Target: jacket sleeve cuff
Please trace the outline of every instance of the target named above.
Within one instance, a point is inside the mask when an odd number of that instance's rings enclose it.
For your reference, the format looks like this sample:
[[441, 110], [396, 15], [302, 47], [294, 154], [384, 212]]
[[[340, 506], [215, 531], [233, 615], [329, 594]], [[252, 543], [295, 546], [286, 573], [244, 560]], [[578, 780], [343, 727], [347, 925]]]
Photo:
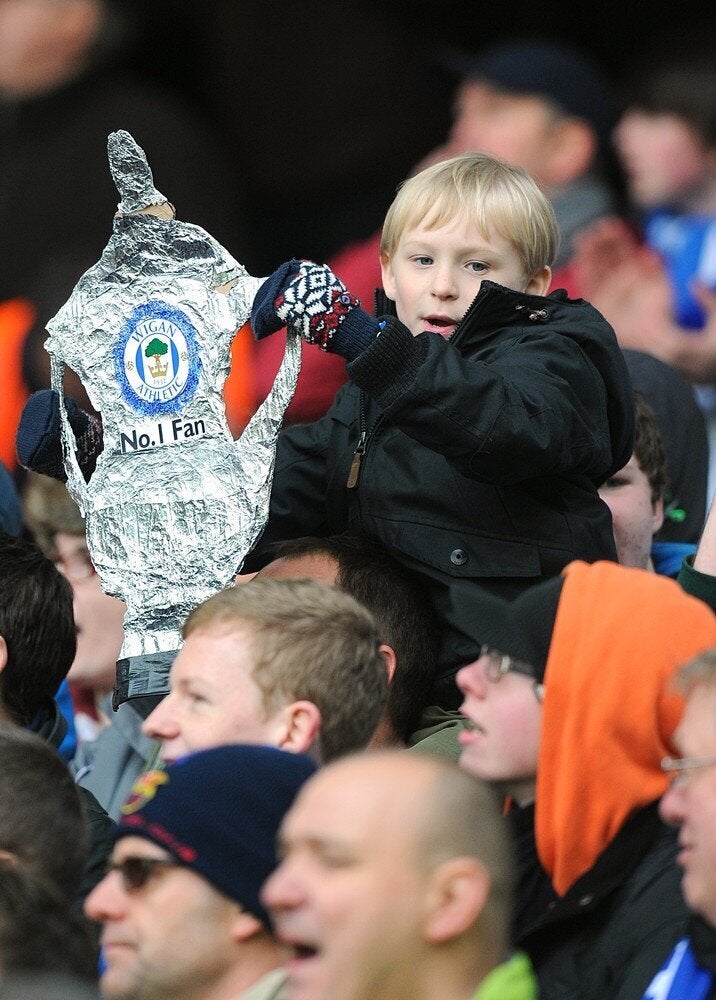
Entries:
[[678, 582], [685, 592], [700, 599], [710, 606], [712, 610], [716, 611], [716, 577], [701, 572], [693, 568], [694, 555], [689, 555], [684, 558], [678, 577]]
[[376, 338], [380, 332], [380, 326], [377, 320], [360, 307], [356, 307], [349, 311], [335, 330], [328, 349], [332, 353], [338, 354], [350, 362], [357, 358]]
[[412, 386], [425, 359], [429, 345], [426, 336], [414, 337], [406, 327], [395, 318], [389, 317], [383, 321], [384, 325], [380, 335], [353, 361], [347, 365], [347, 371], [352, 381], [371, 396], [385, 409]]

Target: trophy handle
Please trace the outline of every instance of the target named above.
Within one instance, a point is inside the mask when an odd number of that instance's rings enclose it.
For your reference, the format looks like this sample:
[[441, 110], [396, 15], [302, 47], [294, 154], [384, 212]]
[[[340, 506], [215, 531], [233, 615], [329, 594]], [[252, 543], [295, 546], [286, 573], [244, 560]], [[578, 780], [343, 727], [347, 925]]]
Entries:
[[245, 497], [250, 498], [257, 515], [255, 529], [247, 540], [246, 553], [253, 548], [265, 525], [268, 515], [271, 485], [273, 474], [276, 442], [285, 411], [293, 395], [300, 370], [301, 360], [301, 341], [299, 335], [287, 331], [286, 347], [283, 359], [271, 391], [254, 415], [238, 440], [234, 443], [237, 461], [242, 471], [242, 487]]
[[77, 504], [83, 517], [86, 517], [87, 501], [87, 484], [80, 469], [76, 453], [77, 449], [77, 444], [74, 432], [69, 422], [65, 405], [63, 384], [64, 362], [53, 354], [50, 359], [51, 375], [51, 387], [58, 393], [62, 444], [65, 470], [67, 475], [67, 486], [70, 493]]

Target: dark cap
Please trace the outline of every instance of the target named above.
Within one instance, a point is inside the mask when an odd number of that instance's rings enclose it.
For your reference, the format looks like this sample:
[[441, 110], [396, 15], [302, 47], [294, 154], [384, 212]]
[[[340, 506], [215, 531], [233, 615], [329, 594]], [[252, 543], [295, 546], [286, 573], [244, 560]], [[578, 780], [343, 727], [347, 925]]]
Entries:
[[558, 576], [531, 587], [512, 601], [497, 597], [487, 592], [476, 591], [459, 596], [462, 629], [470, 636], [470, 644], [463, 648], [464, 663], [474, 661], [479, 654], [480, 645], [485, 644], [501, 652], [531, 665], [539, 682], [544, 678], [557, 610], [564, 581], [564, 576]]
[[445, 69], [462, 79], [485, 80], [499, 88], [516, 93], [538, 95], [556, 104], [565, 112], [590, 124], [601, 140], [607, 137], [614, 123], [614, 113], [608, 80], [599, 68], [577, 49], [560, 42], [524, 39], [500, 43], [476, 53], [463, 50], [453, 50], [447, 53], [441, 61]]

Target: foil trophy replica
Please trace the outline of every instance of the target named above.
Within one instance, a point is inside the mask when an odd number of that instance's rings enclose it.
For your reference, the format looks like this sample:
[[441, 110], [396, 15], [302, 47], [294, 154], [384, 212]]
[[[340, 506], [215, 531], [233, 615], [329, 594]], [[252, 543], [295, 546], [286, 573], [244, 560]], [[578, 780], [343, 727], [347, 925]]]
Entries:
[[[167, 199], [156, 190], [144, 153], [127, 131], [111, 133], [108, 143], [110, 168], [121, 199], [110, 240], [99, 261], [82, 276], [68, 301], [48, 324], [52, 385], [60, 395], [63, 448], [68, 487], [86, 519], [87, 545], [104, 590], [127, 604], [113, 703], [167, 692], [169, 667], [181, 642], [180, 628], [189, 612], [203, 600], [227, 586], [259, 536], [267, 518], [277, 435], [300, 370], [300, 340], [291, 334], [273, 388], [237, 442], [233, 440], [226, 419], [222, 390], [230, 367], [230, 341], [249, 316], [253, 298], [263, 279], [253, 278], [202, 228], [176, 220]], [[75, 440], [64, 406], [62, 384], [65, 363], [78, 374], [103, 421], [104, 449], [87, 484], [77, 462]]]

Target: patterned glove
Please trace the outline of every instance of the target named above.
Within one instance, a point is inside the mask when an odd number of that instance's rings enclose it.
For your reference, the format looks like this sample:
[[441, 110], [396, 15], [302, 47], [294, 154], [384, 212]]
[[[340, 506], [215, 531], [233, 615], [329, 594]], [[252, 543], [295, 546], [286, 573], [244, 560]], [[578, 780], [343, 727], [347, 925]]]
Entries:
[[317, 345], [326, 352], [334, 349], [331, 344], [337, 329], [351, 310], [359, 306], [359, 301], [348, 293], [344, 285], [327, 266], [294, 259], [284, 264], [273, 273], [260, 288], [254, 300], [252, 312], [252, 327], [258, 340], [285, 325], [294, 330], [308, 343]]
[[345, 287], [328, 266], [303, 261], [297, 274], [290, 279], [275, 301], [276, 315], [288, 326], [298, 332], [302, 339], [311, 344], [317, 344], [323, 351], [328, 351], [337, 329], [351, 310], [359, 306], [359, 301], [348, 293]]
[[[21, 416], [16, 439], [16, 447], [19, 463], [26, 468], [65, 482], [67, 477], [63, 465], [61, 439], [59, 398], [55, 390], [47, 389], [34, 392], [26, 403]], [[80, 409], [71, 397], [65, 397], [65, 404], [70, 425], [74, 431], [77, 443], [77, 458], [84, 477], [88, 482], [95, 467], [97, 459], [103, 448], [103, 432], [100, 420]]]
[[301, 261], [293, 258], [279, 267], [267, 278], [259, 288], [254, 298], [251, 315], [251, 324], [254, 335], [257, 340], [261, 340], [282, 328], [285, 323], [276, 315], [275, 301], [282, 293], [285, 286], [299, 271], [301, 266]]

